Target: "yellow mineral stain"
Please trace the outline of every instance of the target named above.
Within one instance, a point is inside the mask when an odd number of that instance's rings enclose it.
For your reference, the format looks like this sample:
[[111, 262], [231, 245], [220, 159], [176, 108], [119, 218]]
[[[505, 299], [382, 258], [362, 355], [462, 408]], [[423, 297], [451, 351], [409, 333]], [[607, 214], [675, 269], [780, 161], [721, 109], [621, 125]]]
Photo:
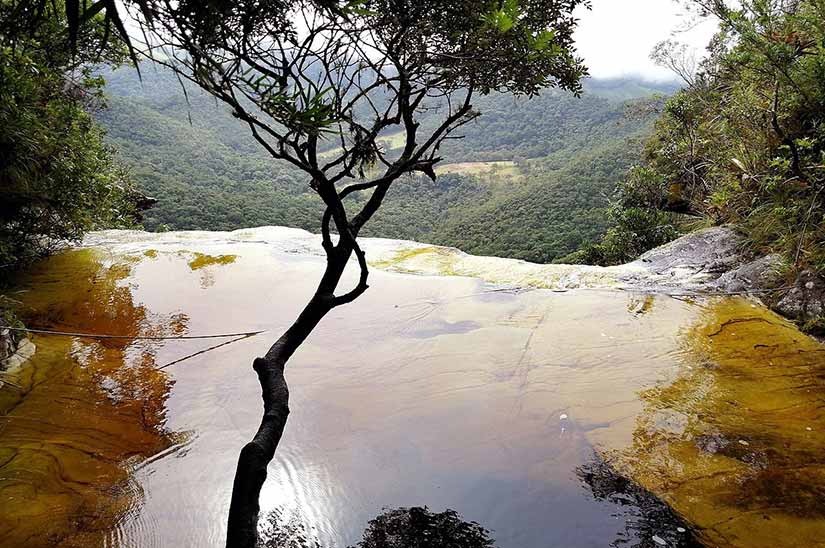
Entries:
[[624, 472], [661, 498], [694, 525], [708, 546], [731, 547], [825, 546], [825, 358], [825, 348], [776, 315], [743, 299], [727, 299], [712, 303], [703, 314], [701, 323], [683, 335], [687, 359], [683, 372], [671, 383], [641, 392], [644, 411], [637, 419], [632, 447], [618, 455], [617, 461]]
[[201, 253], [193, 253], [194, 257], [188, 264], [191, 270], [195, 271], [209, 266], [218, 265], [225, 265], [234, 263], [237, 259], [237, 255], [224, 255], [214, 256]]
[[620, 285], [619, 276], [632, 270], [621, 270], [625, 267], [599, 267], [576, 265], [540, 264], [501, 258], [468, 255], [456, 249], [437, 246], [403, 248], [384, 255], [378, 260], [371, 261], [371, 265], [379, 269], [405, 273], [441, 276], [457, 276], [478, 278], [493, 284], [504, 284], [522, 288], [543, 289], [571, 289], [580, 287], [607, 288]]
[[652, 295], [644, 295], [646, 296], [635, 297], [630, 300], [627, 308], [629, 312], [637, 316], [644, 315], [652, 311], [655, 303], [655, 297]]
[[[13, 375], [19, 390], [0, 390], [0, 546], [50, 547], [104, 546], [119, 519], [140, 507], [141, 489], [130, 478], [131, 466], [180, 442], [182, 438], [165, 428], [165, 403], [173, 382], [154, 366], [153, 346], [122, 339], [100, 340], [41, 335], [34, 338], [38, 349], [32, 360]], [[29, 326], [88, 333], [105, 333], [130, 336], [183, 334], [188, 321], [184, 315], [165, 317], [154, 315], [133, 301], [131, 289], [125, 281], [141, 257], [120, 257], [116, 263], [106, 264], [104, 255], [88, 249], [61, 254], [39, 263], [18, 282], [26, 291], [16, 296], [24, 302], [23, 316]]]
[[455, 270], [455, 251], [449, 248], [433, 246], [400, 250], [386, 260], [371, 263], [377, 268], [394, 270], [401, 272], [415, 273], [420, 271], [420, 262], [424, 261], [428, 266], [435, 269], [438, 275], [448, 276], [458, 274]]
[[158, 254], [157, 250], [151, 249], [147, 250], [142, 254], [147, 257], [152, 259], [157, 258]]

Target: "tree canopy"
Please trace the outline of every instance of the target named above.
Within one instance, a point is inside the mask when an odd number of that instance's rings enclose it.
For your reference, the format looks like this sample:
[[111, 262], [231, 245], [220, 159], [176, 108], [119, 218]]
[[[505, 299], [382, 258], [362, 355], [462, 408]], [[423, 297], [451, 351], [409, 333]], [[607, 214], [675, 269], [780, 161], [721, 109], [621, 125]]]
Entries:
[[78, 239], [86, 230], [106, 226], [126, 225], [131, 222], [135, 198], [129, 179], [114, 158], [90, 112], [103, 107], [102, 80], [94, 75], [88, 65], [94, 61], [117, 62], [123, 58], [123, 50], [116, 45], [107, 46], [108, 40], [102, 20], [92, 19], [80, 32], [81, 46], [72, 50], [66, 33], [62, 5], [57, 1], [36, 12], [20, 12], [20, 4], [3, 0], [0, 4], [0, 125], [3, 129], [0, 139], [0, 263], [5, 265], [38, 256], [60, 241]]
[[[192, 18], [195, 7], [161, 2], [152, 5], [152, 34], [146, 52], [231, 106], [234, 115], [248, 123], [253, 136], [274, 158], [283, 159], [306, 172], [325, 204], [333, 210], [337, 232], [347, 234], [333, 188], [339, 182], [363, 177], [376, 166], [383, 170], [369, 182], [343, 193], [373, 189], [376, 198], [353, 223], [356, 232], [372, 214], [391, 183], [403, 174], [418, 170], [431, 175], [439, 146], [449, 135], [476, 116], [471, 103], [474, 92], [487, 93], [496, 90], [532, 95], [550, 83], [578, 91], [584, 69], [571, 50], [574, 20], [569, 12], [580, 2], [537, 2], [524, 11], [512, 0], [498, 7], [476, 2], [400, 2], [360, 1], [325, 9], [299, 2], [252, 10], [240, 4]], [[378, 137], [390, 131], [404, 132], [405, 148], [394, 157], [378, 143]], [[443, 120], [422, 135], [417, 117], [434, 108], [444, 112]], [[341, 153], [332, 158], [318, 158], [325, 141], [339, 144]]]

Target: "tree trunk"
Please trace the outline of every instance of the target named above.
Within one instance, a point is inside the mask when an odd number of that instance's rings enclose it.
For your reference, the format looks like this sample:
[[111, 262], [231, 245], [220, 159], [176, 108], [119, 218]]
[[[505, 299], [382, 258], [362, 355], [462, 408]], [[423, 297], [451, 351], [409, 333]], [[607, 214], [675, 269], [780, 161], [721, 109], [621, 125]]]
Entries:
[[289, 393], [284, 374], [286, 363], [327, 313], [333, 308], [334, 292], [353, 250], [342, 245], [328, 258], [327, 266], [316, 293], [289, 329], [280, 337], [263, 358], [256, 358], [252, 364], [261, 385], [264, 411], [260, 426], [252, 440], [244, 446], [240, 453], [234, 480], [228, 519], [226, 547], [231, 548], [256, 548], [258, 539], [259, 495], [267, 475], [267, 467], [273, 458], [284, 430], [289, 413]]
[[257, 527], [259, 512], [259, 495], [267, 475], [267, 465], [272, 459], [283, 432], [289, 412], [288, 403], [288, 389], [283, 373], [283, 367], [258, 357], [254, 362], [253, 367], [257, 373], [262, 387], [262, 395], [264, 402], [264, 415], [258, 431], [252, 441], [246, 444], [240, 452], [233, 487], [228, 522], [226, 547], [231, 548], [254, 548], [257, 543]]

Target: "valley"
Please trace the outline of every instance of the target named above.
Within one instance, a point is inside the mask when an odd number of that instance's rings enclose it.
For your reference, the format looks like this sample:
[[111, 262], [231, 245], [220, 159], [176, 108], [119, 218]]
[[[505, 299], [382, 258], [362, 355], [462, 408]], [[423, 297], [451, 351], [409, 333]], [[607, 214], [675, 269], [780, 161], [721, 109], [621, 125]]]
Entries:
[[[463, 130], [464, 138], [446, 142], [443, 147], [446, 160], [436, 165], [437, 182], [418, 174], [397, 182], [380, 212], [365, 230], [371, 236], [408, 239], [459, 247], [469, 252], [549, 263], [600, 237], [608, 227], [605, 211], [608, 200], [627, 168], [636, 161], [654, 116], [626, 115], [626, 101], [648, 101], [676, 90], [674, 85], [631, 80], [589, 82], [583, 99], [561, 92], [549, 92], [529, 101], [494, 95], [478, 99], [482, 116]], [[280, 225], [319, 231], [320, 207], [303, 177], [286, 163], [273, 162], [255, 142], [249, 140], [245, 126], [200, 92], [189, 88], [185, 96], [179, 81], [159, 68], [147, 71], [140, 83], [133, 71], [123, 69], [106, 74], [109, 108], [97, 115], [141, 189], [159, 202], [144, 214], [143, 225], [150, 230], [231, 230], [245, 226]], [[381, 138], [380, 142], [391, 151], [400, 145], [399, 133]], [[331, 142], [322, 157], [336, 150]], [[491, 222], [498, 223], [494, 234], [488, 231]]]

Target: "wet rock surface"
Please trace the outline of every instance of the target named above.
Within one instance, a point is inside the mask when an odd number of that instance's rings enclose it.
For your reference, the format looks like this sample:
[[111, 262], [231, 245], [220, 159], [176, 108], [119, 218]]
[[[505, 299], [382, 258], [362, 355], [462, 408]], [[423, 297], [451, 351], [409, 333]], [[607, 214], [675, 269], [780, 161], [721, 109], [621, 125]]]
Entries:
[[9, 329], [0, 329], [0, 362], [4, 361], [7, 358], [11, 355], [14, 351], [13, 341]]
[[[581, 288], [605, 288], [660, 291], [679, 290], [718, 292], [722, 288], [736, 287], [736, 291], [761, 289], [775, 281], [774, 271], [779, 262], [778, 258], [754, 260], [746, 254], [744, 238], [729, 226], [699, 230], [646, 253], [640, 259], [624, 265], [604, 267], [586, 265], [540, 264], [507, 258], [474, 256], [452, 248], [405, 241], [376, 238], [364, 238], [360, 240], [371, 265], [379, 269], [423, 275], [444, 275], [474, 277], [490, 283], [507, 286], [561, 290]], [[261, 227], [230, 232], [180, 232], [153, 234], [137, 231], [105, 231], [89, 234], [83, 244], [88, 247], [118, 245], [125, 249], [133, 245], [137, 248], [150, 242], [160, 248], [196, 242], [200, 245], [228, 241], [240, 244], [265, 244], [275, 251], [306, 255], [323, 256], [320, 236], [298, 229], [279, 227]]]
[[4, 369], [13, 369], [21, 365], [30, 359], [35, 354], [36, 346], [28, 339], [24, 337], [18, 344], [14, 352], [9, 357], [5, 359], [3, 365]]
[[774, 254], [753, 258], [746, 250], [743, 237], [728, 227], [714, 227], [689, 234], [671, 243], [648, 252], [630, 265], [642, 265], [648, 270], [648, 274], [636, 274], [626, 279], [636, 285], [647, 285], [651, 287], [676, 287], [701, 293], [753, 294], [775, 311], [785, 317], [805, 324], [809, 331], [820, 334], [825, 330], [825, 278], [809, 270], [802, 271], [791, 288], [787, 287], [783, 272], [784, 262], [781, 256]]
[[636, 286], [656, 288], [676, 288], [703, 293], [739, 293], [760, 292], [780, 287], [783, 282], [782, 271], [783, 259], [778, 255], [755, 257], [747, 250], [744, 238], [731, 227], [724, 226], [704, 229], [686, 235], [670, 243], [647, 252], [637, 260], [626, 266], [640, 266], [643, 272], [624, 279]]
[[804, 270], [798, 277], [794, 285], [774, 307], [776, 311], [785, 316], [799, 321], [808, 322], [817, 320], [825, 314], [825, 279], [810, 270]]
[[20, 366], [31, 358], [34, 354], [36, 350], [36, 346], [27, 338], [23, 338], [16, 342], [9, 329], [3, 329], [0, 333], [0, 370], [10, 370]]
[[780, 287], [783, 282], [782, 272], [783, 260], [779, 255], [771, 254], [746, 263], [723, 274], [716, 281], [714, 285], [721, 290], [727, 292], [739, 292], [758, 291]]

